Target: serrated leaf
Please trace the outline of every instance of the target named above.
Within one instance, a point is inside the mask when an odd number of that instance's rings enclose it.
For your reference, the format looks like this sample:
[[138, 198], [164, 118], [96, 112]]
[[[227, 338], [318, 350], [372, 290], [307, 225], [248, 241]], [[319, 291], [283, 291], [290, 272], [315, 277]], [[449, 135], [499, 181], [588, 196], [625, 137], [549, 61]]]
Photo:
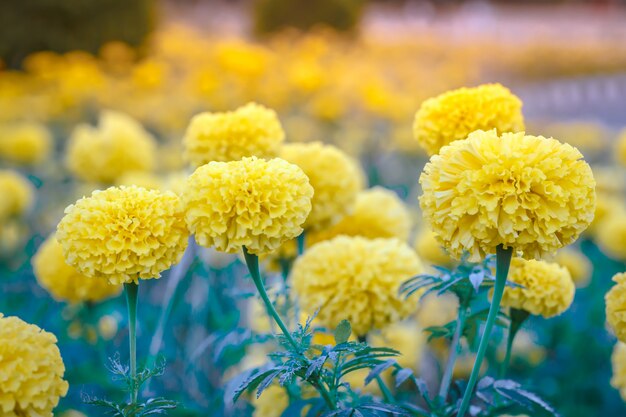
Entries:
[[313, 374], [319, 370], [324, 364], [328, 358], [325, 354], [314, 359], [311, 363], [307, 370], [306, 369], [305, 378], [307, 379]]
[[398, 387], [403, 384], [406, 380], [412, 376], [413, 376], [413, 372], [410, 368], [406, 368], [399, 370], [395, 375], [395, 379], [396, 381], [395, 386]]
[[392, 404], [377, 403], [371, 402], [373, 403], [367, 403], [363, 404], [358, 407], [360, 409], [367, 409], [389, 413], [396, 415], [408, 416], [410, 415], [407, 410]]
[[352, 331], [349, 321], [344, 319], [337, 326], [334, 331], [334, 337], [336, 344], [346, 343], [349, 339]]
[[396, 364], [396, 361], [392, 359], [386, 361], [375, 366], [370, 372], [367, 376], [364, 381], [364, 385], [367, 386], [371, 381], [377, 377], [383, 372]]

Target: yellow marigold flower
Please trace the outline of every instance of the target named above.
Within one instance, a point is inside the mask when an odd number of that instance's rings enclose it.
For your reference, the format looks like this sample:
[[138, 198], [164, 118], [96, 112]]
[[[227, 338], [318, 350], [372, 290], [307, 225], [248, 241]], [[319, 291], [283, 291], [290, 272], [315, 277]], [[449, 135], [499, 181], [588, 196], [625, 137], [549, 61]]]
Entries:
[[614, 388], [618, 389], [623, 400], [626, 401], [626, 343], [618, 341], [614, 347], [611, 359], [613, 374], [610, 383]]
[[593, 220], [586, 232], [596, 237], [600, 233], [601, 227], [607, 220], [613, 218], [614, 216], [618, 218], [624, 218], [626, 215], [626, 205], [621, 197], [605, 194], [607, 193], [597, 193], [596, 207]]
[[119, 294], [122, 288], [118, 285], [110, 285], [108, 281], [84, 276], [65, 262], [62, 249], [55, 236], [51, 235], [39, 248], [32, 261], [35, 275], [39, 284], [51, 294], [54, 299], [74, 303], [85, 301], [97, 302]]
[[101, 336], [104, 340], [111, 340], [117, 334], [118, 330], [118, 321], [116, 317], [112, 315], [103, 315], [98, 321], [98, 331]]
[[433, 294], [429, 294], [420, 301], [419, 308], [416, 313], [416, 319], [420, 326], [424, 328], [435, 326], [443, 326], [452, 321], [456, 320], [458, 307], [459, 306], [458, 299], [454, 294], [446, 293], [441, 295]]
[[438, 153], [441, 148], [456, 140], [464, 139], [472, 132], [476, 130], [487, 130], [496, 129], [498, 133], [513, 132], [519, 132], [525, 129], [522, 111], [522, 102], [506, 88], [499, 84], [486, 84], [473, 88], [462, 88], [447, 92], [423, 102], [415, 117], [413, 128], [414, 136], [419, 144], [431, 155]]
[[318, 230], [334, 224], [344, 216], [352, 212], [356, 203], [357, 195], [364, 185], [364, 175], [356, 162], [337, 148], [331, 145], [325, 145], [320, 142], [313, 142], [309, 143], [294, 143], [285, 145], [281, 148], [280, 157], [299, 166], [308, 177], [315, 192], [312, 202], [313, 206], [311, 212], [304, 225], [304, 229]]
[[399, 365], [403, 367], [415, 370], [419, 370], [424, 350], [427, 344], [427, 338], [425, 333], [418, 328], [414, 322], [398, 322], [385, 327], [379, 334], [373, 334], [370, 338], [370, 345], [377, 347], [391, 347], [401, 353], [396, 359]]
[[578, 150], [557, 140], [525, 135], [521, 133], [506, 133], [499, 136], [495, 130], [474, 132], [465, 140], [457, 141], [441, 149], [440, 154], [432, 156], [420, 178], [423, 191], [420, 202], [423, 213], [439, 240], [452, 256], [459, 257], [467, 250], [471, 261], [477, 261], [495, 252], [497, 246], [511, 247], [528, 258], [539, 258], [575, 241], [579, 235], [592, 221], [595, 208], [595, 182], [590, 168]]
[[29, 123], [23, 122], [0, 126], [0, 157], [5, 158], [11, 161], [22, 164], [34, 164], [44, 161], [49, 156], [52, 146], [52, 136], [45, 126], [38, 123]]
[[68, 383], [63, 378], [65, 367], [57, 345], [57, 338], [52, 334], [44, 331], [38, 327], [27, 323], [16, 317], [5, 317], [0, 313], [0, 414], [4, 417], [29, 417], [33, 416], [53, 417], [53, 409], [57, 406], [60, 397], [64, 397], [68, 390]]
[[445, 266], [443, 267], [452, 265], [454, 261], [437, 240], [434, 232], [426, 228], [422, 228], [417, 235], [414, 244], [415, 249], [421, 259], [432, 265]]
[[[327, 240], [338, 235], [359, 236], [370, 238], [397, 238], [403, 241], [407, 241], [411, 226], [411, 216], [406, 206], [394, 192], [381, 187], [375, 187], [358, 193], [353, 212], [344, 217], [340, 221], [329, 228], [309, 236], [309, 242]], [[312, 202], [315, 208], [315, 195]]]
[[405, 244], [396, 239], [369, 239], [361, 237], [339, 236], [331, 240], [319, 243], [309, 248], [294, 264], [292, 273], [293, 287], [299, 297], [303, 311], [310, 312], [320, 309], [317, 318], [321, 324], [328, 328], [334, 329], [343, 318], [349, 320], [356, 335], [366, 335], [370, 330], [379, 329], [406, 317], [416, 309], [416, 298], [406, 299], [398, 293], [399, 286], [409, 278], [423, 272], [423, 267], [415, 252]]
[[27, 179], [15, 171], [7, 170], [0, 170], [0, 194], [3, 198], [0, 198], [0, 221], [10, 217], [22, 215], [31, 207], [34, 201], [35, 192], [34, 187]]
[[187, 129], [183, 140], [186, 158], [196, 167], [212, 161], [220, 161], [224, 162], [238, 160], [244, 157], [255, 156], [261, 158], [270, 158], [275, 156], [285, 136], [283, 129], [274, 111], [256, 103], [250, 103], [231, 112], [202, 113], [193, 117]]
[[155, 167], [156, 153], [156, 145], [153, 136], [143, 129], [139, 123], [127, 115], [111, 111], [104, 111], [100, 116], [99, 127], [83, 124], [77, 126], [72, 133], [67, 150], [67, 166], [72, 173], [82, 180], [112, 184], [124, 173], [136, 171], [150, 171]]
[[313, 189], [309, 183], [308, 178], [300, 168], [281, 159], [262, 160], [252, 157], [230, 162], [212, 162], [200, 167], [189, 177], [183, 198], [186, 208], [186, 218], [188, 226], [201, 246], [209, 247], [213, 246], [220, 251], [234, 253], [240, 251], [244, 245], [251, 254], [269, 253], [276, 249], [285, 241], [297, 237], [302, 231], [302, 225], [310, 212]]
[[589, 259], [584, 254], [577, 250], [570, 248], [563, 248], [556, 253], [555, 262], [567, 268], [574, 282], [577, 287], [583, 287], [587, 285], [591, 277], [592, 269], [592, 265]]
[[522, 258], [513, 258], [507, 280], [522, 287], [506, 287], [502, 300], [502, 306], [523, 310], [535, 315], [539, 315], [548, 318], [561, 314], [568, 309], [574, 299], [575, 287], [569, 272], [566, 268], [555, 263], [537, 260], [526, 260]]
[[626, 342], [626, 273], [617, 273], [612, 279], [616, 284], [609, 290], [605, 296], [607, 322], [610, 326], [619, 340]]
[[285, 388], [277, 384], [273, 384], [263, 391], [260, 397], [256, 399], [256, 393], [254, 396], [252, 402], [255, 409], [253, 413], [253, 417], [277, 417], [281, 416], [289, 404], [289, 398]]
[[612, 215], [608, 215], [600, 224], [597, 228], [595, 236], [598, 245], [602, 251], [612, 258], [619, 260], [626, 260], [626, 212], [622, 212], [619, 207], [613, 207], [617, 210]]
[[188, 233], [184, 220], [184, 212], [181, 200], [173, 193], [148, 190], [134, 186], [109, 187], [105, 191], [95, 190], [90, 197], [83, 198], [66, 208], [64, 217], [58, 225], [56, 238], [62, 247], [66, 261], [81, 273], [90, 277], [107, 278], [111, 284], [137, 283], [139, 279], [159, 278], [161, 272], [180, 261], [187, 244]]

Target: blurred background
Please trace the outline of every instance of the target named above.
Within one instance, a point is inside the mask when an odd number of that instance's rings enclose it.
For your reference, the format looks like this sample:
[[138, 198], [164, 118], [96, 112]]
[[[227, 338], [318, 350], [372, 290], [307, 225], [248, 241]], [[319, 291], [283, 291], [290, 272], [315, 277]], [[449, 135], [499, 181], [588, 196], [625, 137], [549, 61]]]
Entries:
[[[528, 133], [554, 137], [578, 147], [593, 166], [607, 212], [623, 208], [626, 152], [621, 131], [626, 125], [626, 1], [481, 1], [253, 0], [249, 1], [155, 0], [29, 0], [0, 2], [0, 168], [22, 173], [36, 189], [35, 207], [23, 216], [2, 219], [0, 238], [0, 311], [39, 325], [57, 335], [71, 386], [69, 396], [62, 400], [59, 413], [77, 409], [88, 415], [100, 415], [80, 402], [84, 392], [114, 397], [119, 390], [102, 366], [108, 356], [125, 349], [125, 309], [121, 296], [102, 303], [70, 304], [55, 300], [35, 282], [30, 260], [43, 240], [54, 230], [66, 206], [92, 190], [113, 184], [134, 184], [175, 189], [186, 169], [180, 142], [191, 117], [202, 111], [231, 110], [252, 100], [276, 109], [290, 142], [318, 140], [334, 144], [361, 161], [371, 186], [382, 185], [395, 191], [411, 209], [418, 229], [417, 180], [427, 157], [413, 140], [411, 127], [416, 110], [425, 99], [454, 88], [501, 81], [523, 100]], [[162, 353], [168, 364], [165, 375], [149, 387], [184, 404], [173, 416], [233, 415], [224, 402], [226, 382], [240, 367], [240, 361], [260, 337], [249, 330], [247, 302], [253, 287], [231, 276], [244, 276], [239, 260], [205, 251], [200, 264], [175, 288], [168, 287], [167, 276], [144, 291], [140, 312], [139, 346], [150, 346], [156, 327], [163, 331]], [[578, 291], [574, 305], [565, 315], [546, 321], [531, 322], [532, 342], [542, 354], [514, 363], [515, 378], [529, 383], [567, 417], [626, 415], [626, 409], [618, 391], [610, 387], [613, 338], [605, 331], [603, 298], [614, 272], [625, 271], [623, 259], [599, 251], [592, 231], [575, 248], [594, 265], [590, 277]], [[140, 122], [156, 144], [151, 163], [137, 172], [120, 168], [107, 180], [89, 178], [68, 170], [67, 144], [77, 124], [96, 123], [102, 110], [122, 112]]]

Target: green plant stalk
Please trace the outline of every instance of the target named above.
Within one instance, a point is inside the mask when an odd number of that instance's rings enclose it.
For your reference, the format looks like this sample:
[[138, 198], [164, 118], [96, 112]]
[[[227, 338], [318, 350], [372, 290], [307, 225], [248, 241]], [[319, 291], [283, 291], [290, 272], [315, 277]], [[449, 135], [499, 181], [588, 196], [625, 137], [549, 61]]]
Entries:
[[467, 310], [465, 306], [460, 306], [456, 324], [455, 332], [451, 343], [449, 355], [444, 373], [442, 378], [438, 396], [445, 400], [447, 397], [452, 378], [454, 368], [460, 347], [460, 343], [463, 332]]
[[128, 310], [129, 330], [130, 365], [130, 398], [131, 404], [135, 404], [137, 400], [138, 387], [136, 386], [137, 366], [136, 341], [136, 316], [138, 296], [138, 283], [125, 283], [124, 287], [127, 303]]
[[277, 312], [266, 291], [260, 275], [258, 256], [253, 254], [250, 254], [244, 245], [243, 250], [244, 257], [249, 271], [255, 285], [266, 307], [269, 314], [277, 324], [285, 337], [294, 348], [297, 351], [299, 351], [299, 347]]
[[377, 377], [376, 375], [376, 380], [386, 402], [390, 403], [395, 405], [396, 401], [393, 395], [385, 383], [380, 376], [379, 374]]
[[507, 339], [506, 352], [504, 360], [501, 365], [500, 372], [500, 378], [505, 376], [509, 366], [512, 352], [512, 348], [514, 341], [515, 337], [530, 314], [526, 311], [512, 308], [510, 312], [510, 322]]
[[304, 253], [306, 240], [306, 231], [304, 231], [296, 238], [297, 242], [297, 252], [298, 256], [300, 256]]
[[470, 377], [458, 412], [457, 417], [464, 417], [469, 407], [474, 388], [477, 382], [483, 360], [490, 340], [490, 336], [498, 314], [501, 301], [505, 287], [512, 255], [512, 248], [505, 249], [500, 244], [496, 249], [496, 274], [495, 283], [492, 300], [485, 326], [483, 334], [480, 341], [479, 347]]

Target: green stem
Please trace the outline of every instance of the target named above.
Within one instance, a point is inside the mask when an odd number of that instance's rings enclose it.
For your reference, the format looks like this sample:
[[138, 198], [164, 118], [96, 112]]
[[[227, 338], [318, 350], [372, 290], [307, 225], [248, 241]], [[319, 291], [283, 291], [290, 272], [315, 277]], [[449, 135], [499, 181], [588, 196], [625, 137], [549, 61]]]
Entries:
[[512, 308], [510, 312], [510, 322], [508, 334], [507, 339], [506, 352], [505, 357], [500, 369], [500, 376], [501, 378], [505, 376], [510, 362], [512, 352], [512, 348], [514, 341], [515, 337], [525, 321], [529, 316], [531, 314], [524, 310], [514, 309]]
[[465, 319], [467, 310], [465, 306], [460, 306], [456, 324], [455, 332], [450, 347], [449, 356], [439, 390], [439, 397], [445, 400], [447, 398], [448, 392], [452, 379], [453, 371], [460, 348], [460, 343], [465, 323]]
[[136, 317], [138, 294], [138, 284], [134, 283], [126, 283], [124, 286], [128, 309], [129, 329], [130, 364], [130, 396], [131, 404], [135, 404], [137, 401], [137, 397], [138, 387], [136, 386], [137, 366], [136, 341]]
[[335, 403], [331, 397], [327, 389], [323, 386], [321, 382], [316, 385], [318, 391], [321, 395], [322, 397], [330, 408], [331, 410], [335, 410], [337, 407]]
[[301, 256], [304, 252], [305, 248], [306, 232], [307, 231], [303, 231], [297, 238], [297, 252], [298, 256]]
[[483, 334], [480, 341], [479, 347], [471, 374], [458, 412], [457, 417], [464, 417], [469, 407], [474, 388], [477, 382], [483, 360], [489, 343], [492, 330], [497, 317], [507, 278], [512, 254], [512, 248], [504, 249], [502, 245], [499, 245], [496, 250], [496, 274], [495, 283], [492, 300], [485, 326]]
[[258, 255], [250, 254], [245, 246], [243, 248], [243, 252], [246, 263], [254, 283], [262, 299], [266, 306], [268, 312], [280, 328], [284, 336], [297, 352], [299, 352], [299, 347], [277, 312], [266, 291], [260, 275], [258, 257]]
[[393, 395], [387, 386], [379, 375], [377, 377], [376, 375], [376, 380], [386, 402], [390, 404], [395, 404], [395, 399]]

